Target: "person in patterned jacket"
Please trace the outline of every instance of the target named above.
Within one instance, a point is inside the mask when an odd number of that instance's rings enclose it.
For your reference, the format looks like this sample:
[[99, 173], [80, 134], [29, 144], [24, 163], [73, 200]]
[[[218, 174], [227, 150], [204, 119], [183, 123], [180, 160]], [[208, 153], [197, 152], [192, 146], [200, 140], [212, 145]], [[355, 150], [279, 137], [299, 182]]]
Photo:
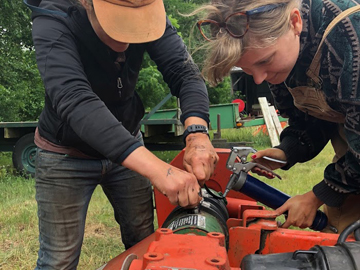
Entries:
[[[206, 18], [197, 22], [201, 33], [208, 42], [208, 52], [204, 64], [203, 73], [209, 82], [216, 84], [229, 74], [230, 69], [234, 66], [240, 67], [246, 73], [252, 75], [255, 83], [268, 82], [277, 107], [282, 115], [289, 118], [289, 126], [281, 133], [279, 146], [259, 151], [252, 156], [253, 160], [272, 169], [281, 168], [287, 170], [296, 164], [311, 160], [331, 141], [336, 154], [332, 162], [324, 169], [324, 178], [308, 192], [291, 198], [279, 208], [275, 210], [278, 215], [288, 211], [288, 217], [282, 227], [286, 228], [292, 225], [304, 228], [312, 224], [317, 210], [322, 204], [329, 219], [329, 225], [324, 231], [341, 232], [350, 224], [360, 218], [359, 204], [360, 200], [360, 59], [360, 0], [273, 0], [261, 1], [245, 0], [241, 1], [225, 0], [218, 0], [203, 8], [208, 11]], [[264, 155], [288, 161], [286, 165], [263, 160]], [[333, 21], [337, 15], [352, 8], [351, 12], [337, 22]], [[274, 177], [257, 168], [256, 172], [269, 178]], [[332, 28], [327, 28], [332, 21]]]

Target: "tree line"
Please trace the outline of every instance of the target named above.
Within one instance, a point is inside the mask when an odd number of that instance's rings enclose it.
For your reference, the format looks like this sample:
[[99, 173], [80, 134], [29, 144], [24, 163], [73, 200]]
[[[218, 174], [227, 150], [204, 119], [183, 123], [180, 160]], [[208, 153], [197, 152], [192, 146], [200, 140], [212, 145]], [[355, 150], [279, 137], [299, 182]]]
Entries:
[[[0, 122], [23, 121], [36, 121], [41, 113], [44, 103], [44, 87], [36, 65], [34, 48], [32, 43], [31, 32], [31, 12], [21, 0], [3, 0], [0, 6], [0, 65], [1, 69], [0, 76]], [[172, 23], [177, 29], [179, 34], [187, 45], [190, 52], [199, 47], [204, 41], [197, 37], [197, 32], [194, 28], [197, 18], [183, 15], [189, 13], [205, 2], [204, 0], [165, 0], [164, 2], [167, 13]], [[143, 63], [143, 67], [139, 75], [139, 80], [137, 84], [136, 90], [142, 98], [146, 109], [149, 110], [162, 100], [169, 92], [167, 85], [163, 82], [161, 73], [157, 69], [153, 61], [146, 55]], [[228, 77], [226, 80], [215, 88], [208, 86], [209, 97], [211, 104], [217, 104], [230, 102], [232, 98], [230, 95], [230, 81]], [[200, 50], [191, 55], [195, 62], [201, 67], [201, 63], [204, 53]], [[176, 108], [176, 98], [171, 98], [162, 108]]]

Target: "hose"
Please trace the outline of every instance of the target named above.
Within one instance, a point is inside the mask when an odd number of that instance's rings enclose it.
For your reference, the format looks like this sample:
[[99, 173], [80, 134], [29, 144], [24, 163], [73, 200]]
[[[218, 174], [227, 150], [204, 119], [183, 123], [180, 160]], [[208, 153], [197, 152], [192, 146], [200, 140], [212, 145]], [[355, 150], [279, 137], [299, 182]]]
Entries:
[[360, 230], [360, 220], [358, 220], [348, 226], [344, 230], [340, 235], [337, 241], [337, 245], [338, 244], [344, 243], [349, 235], [353, 232], [354, 232], [356, 240], [359, 241], [360, 237], [359, 238]]

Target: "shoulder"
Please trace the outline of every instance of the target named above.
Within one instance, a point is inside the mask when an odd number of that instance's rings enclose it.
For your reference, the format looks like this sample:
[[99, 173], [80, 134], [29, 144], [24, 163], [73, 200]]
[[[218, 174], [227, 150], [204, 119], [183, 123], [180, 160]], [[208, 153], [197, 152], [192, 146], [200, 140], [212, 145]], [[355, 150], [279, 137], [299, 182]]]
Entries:
[[[355, 60], [354, 58], [360, 58], [360, 9], [359, 11], [351, 15], [345, 17], [336, 24], [330, 32], [327, 38], [327, 43], [330, 51], [331, 50], [337, 51], [341, 58], [345, 60], [346, 56], [352, 58], [351, 60]], [[356, 5], [353, 1], [347, 1], [334, 0], [332, 1], [325, 1], [326, 3], [325, 7], [326, 7], [328, 16], [333, 18], [332, 20], [337, 16], [343, 12], [343, 11]]]

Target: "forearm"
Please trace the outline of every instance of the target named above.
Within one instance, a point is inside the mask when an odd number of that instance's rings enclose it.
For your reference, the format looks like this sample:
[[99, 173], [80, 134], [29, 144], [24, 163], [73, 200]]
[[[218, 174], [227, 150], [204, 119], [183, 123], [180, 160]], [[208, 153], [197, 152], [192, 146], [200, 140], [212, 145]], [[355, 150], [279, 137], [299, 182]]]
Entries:
[[208, 123], [203, 119], [199, 117], [197, 117], [191, 116], [193, 117], [189, 117], [185, 119], [184, 126], [185, 129], [190, 125], [196, 124], [203, 125], [207, 127], [208, 127]]
[[295, 123], [291, 123], [289, 127], [288, 127], [281, 133], [280, 140], [281, 141], [280, 145], [275, 147], [284, 151], [288, 163], [289, 164], [282, 169], [288, 169], [292, 166], [298, 162], [305, 162], [310, 160], [320, 153], [329, 141], [335, 129], [334, 123], [327, 122], [315, 119], [309, 119], [303, 122], [295, 121]]
[[122, 163], [122, 165], [142, 175], [147, 178], [151, 181], [153, 185], [157, 186], [157, 180], [160, 179], [156, 176], [162, 175], [166, 175], [168, 170], [170, 169], [170, 165], [158, 158], [152, 153], [144, 147], [139, 147], [130, 154], [127, 157]]

